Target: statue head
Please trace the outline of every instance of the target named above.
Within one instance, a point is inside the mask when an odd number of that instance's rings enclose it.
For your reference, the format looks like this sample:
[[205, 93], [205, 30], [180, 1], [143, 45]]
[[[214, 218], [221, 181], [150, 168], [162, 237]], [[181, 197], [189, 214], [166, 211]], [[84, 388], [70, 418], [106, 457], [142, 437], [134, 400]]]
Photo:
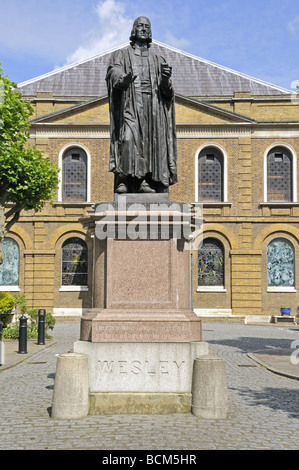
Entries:
[[152, 37], [151, 24], [149, 19], [145, 17], [142, 16], [137, 18], [134, 22], [130, 38], [131, 42], [134, 44], [138, 38], [139, 34], [139, 31], [142, 25], [146, 25], [146, 30], [147, 28], [148, 32], [146, 39], [144, 39], [147, 44], [149, 45], [152, 41]]

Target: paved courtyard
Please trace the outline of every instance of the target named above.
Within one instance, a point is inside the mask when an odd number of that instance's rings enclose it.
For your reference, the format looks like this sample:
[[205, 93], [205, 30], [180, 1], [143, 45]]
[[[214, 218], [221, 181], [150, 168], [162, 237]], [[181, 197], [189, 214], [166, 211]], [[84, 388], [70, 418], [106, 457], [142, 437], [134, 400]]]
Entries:
[[79, 420], [55, 420], [49, 416], [52, 399], [57, 355], [71, 349], [73, 342], [79, 338], [79, 322], [57, 322], [53, 332], [56, 343], [26, 359], [22, 363], [0, 372], [1, 408], [0, 450], [38, 449], [61, 450], [73, 449], [81, 450], [167, 450], [266, 449], [299, 449], [299, 381], [277, 375], [263, 367], [248, 357], [247, 353], [270, 348], [289, 348], [292, 341], [299, 340], [299, 328], [295, 326], [280, 326], [276, 325], [260, 326], [223, 323], [203, 323], [203, 340], [208, 342], [214, 353], [225, 360], [226, 366], [230, 409], [228, 418], [224, 420], [200, 420], [191, 414], [126, 416], [92, 416]]

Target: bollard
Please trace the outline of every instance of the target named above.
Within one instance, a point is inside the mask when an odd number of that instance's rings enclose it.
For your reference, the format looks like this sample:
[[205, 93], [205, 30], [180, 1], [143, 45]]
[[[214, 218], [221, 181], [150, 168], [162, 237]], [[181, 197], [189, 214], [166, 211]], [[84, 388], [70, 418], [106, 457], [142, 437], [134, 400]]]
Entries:
[[3, 323], [0, 319], [0, 366], [2, 366], [4, 361], [3, 360], [3, 346], [2, 341], [3, 327]]
[[225, 364], [223, 360], [217, 357], [209, 356], [203, 356], [196, 359], [194, 363], [192, 386], [192, 403], [191, 412], [200, 419], [225, 419], [228, 414], [228, 398], [226, 378]]
[[22, 315], [19, 320], [19, 348], [18, 353], [21, 354], [27, 354], [27, 317], [23, 315]]
[[44, 345], [45, 343], [45, 319], [46, 311], [43, 309], [39, 309], [38, 314], [38, 345]]
[[82, 354], [74, 353], [67, 353], [58, 355], [52, 403], [52, 410], [51, 417], [55, 419], [76, 419], [85, 417], [88, 415], [89, 407], [89, 390], [88, 367], [88, 357]]

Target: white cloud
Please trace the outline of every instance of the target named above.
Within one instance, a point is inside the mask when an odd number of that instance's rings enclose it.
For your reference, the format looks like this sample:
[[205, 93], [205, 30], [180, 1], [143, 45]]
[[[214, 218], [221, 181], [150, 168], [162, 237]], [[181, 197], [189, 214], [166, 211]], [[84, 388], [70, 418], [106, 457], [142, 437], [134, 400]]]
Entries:
[[175, 48], [183, 50], [188, 49], [188, 48], [190, 44], [189, 40], [183, 37], [181, 38], [176, 38], [172, 33], [168, 31], [166, 34], [166, 43], [171, 46], [175, 47]]
[[299, 28], [299, 14], [298, 16], [288, 23], [288, 29], [293, 33], [295, 33]]
[[[95, 8], [97, 20], [97, 26], [89, 31], [86, 35], [86, 42], [75, 50], [75, 51], [67, 56], [66, 65], [78, 62], [87, 59], [107, 50], [111, 49], [129, 41], [130, 32], [135, 18], [126, 12], [129, 8], [128, 2], [123, 2], [115, 0], [101, 0]], [[177, 38], [170, 32], [166, 32], [166, 43], [180, 49], [187, 49], [189, 46], [189, 41], [184, 38]]]
[[88, 39], [85, 45], [79, 47], [71, 54], [67, 58], [66, 65], [84, 60], [129, 41], [130, 32], [134, 21], [126, 12], [126, 6], [122, 3], [115, 0], [103, 0], [97, 4], [95, 10], [97, 17], [97, 27], [88, 32]]

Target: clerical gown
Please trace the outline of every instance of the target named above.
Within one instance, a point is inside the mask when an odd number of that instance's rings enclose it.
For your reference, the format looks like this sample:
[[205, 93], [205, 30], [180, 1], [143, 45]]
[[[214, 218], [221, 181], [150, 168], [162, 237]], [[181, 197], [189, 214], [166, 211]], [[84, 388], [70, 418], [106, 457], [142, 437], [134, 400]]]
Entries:
[[[131, 45], [113, 53], [108, 66], [106, 78], [109, 98], [111, 135], [109, 171], [113, 172], [121, 178], [129, 175], [141, 179], [149, 175], [154, 182], [160, 182], [165, 188], [177, 182], [177, 174], [176, 161], [177, 157], [174, 103], [174, 92], [170, 81], [162, 81], [161, 70], [161, 65], [165, 60], [151, 52], [148, 47], [143, 50]], [[120, 78], [129, 73], [138, 77], [133, 81], [125, 91], [119, 86]]]

